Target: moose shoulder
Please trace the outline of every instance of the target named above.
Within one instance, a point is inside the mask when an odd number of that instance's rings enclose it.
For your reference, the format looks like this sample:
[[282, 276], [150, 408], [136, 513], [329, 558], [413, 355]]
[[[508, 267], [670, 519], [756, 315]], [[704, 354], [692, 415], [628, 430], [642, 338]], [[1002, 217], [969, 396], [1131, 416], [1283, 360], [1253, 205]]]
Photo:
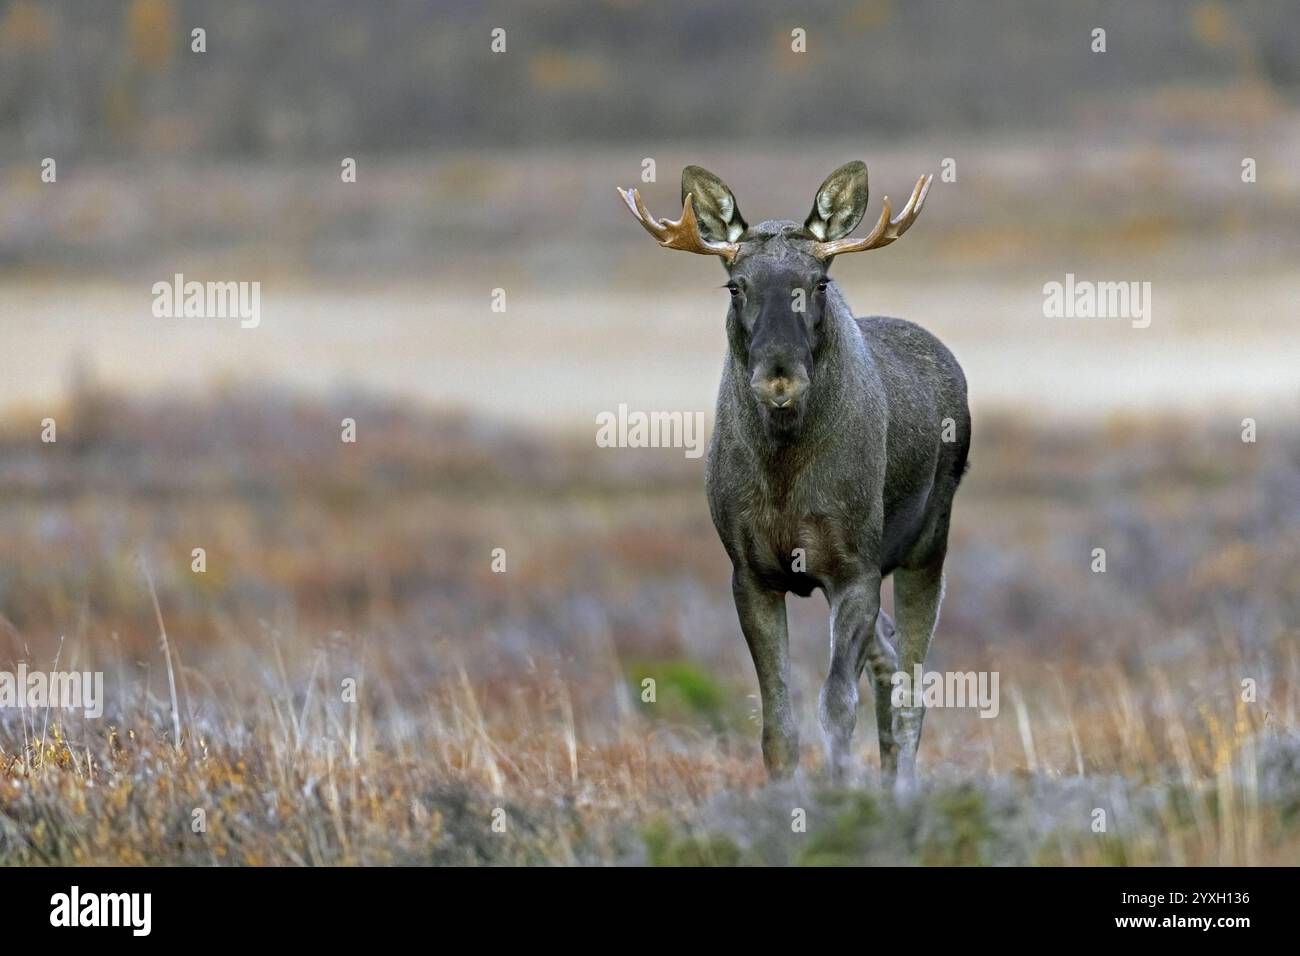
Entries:
[[[866, 213], [867, 167], [855, 161], [836, 170], [821, 184], [805, 222], [775, 220], [748, 225], [730, 189], [709, 171], [690, 165], [682, 173], [682, 217], [676, 221], [653, 219], [636, 190], [619, 192], [637, 219], [665, 247], [721, 257], [729, 275], [728, 341], [705, 482], [713, 521], [733, 565], [733, 592], [740, 623], [755, 663], [763, 705], [763, 758], [772, 776], [790, 775], [798, 764], [798, 731], [791, 698], [785, 596], [823, 590], [831, 607], [831, 661], [818, 703], [834, 779], [844, 776], [856, 719], [859, 678], [871, 666], [883, 774], [905, 785], [912, 778], [925, 710], [917, 701], [891, 707], [892, 676], [923, 665], [938, 617], [952, 501], [966, 464], [971, 432], [964, 376], [955, 358], [934, 336], [910, 322], [882, 317], [856, 318], [827, 271], [835, 256], [883, 247], [901, 237], [920, 214], [931, 180], [923, 176], [895, 219], [887, 197], [875, 227], [862, 239], [847, 238]], [[881, 580], [894, 574], [897, 625], [879, 608]]]

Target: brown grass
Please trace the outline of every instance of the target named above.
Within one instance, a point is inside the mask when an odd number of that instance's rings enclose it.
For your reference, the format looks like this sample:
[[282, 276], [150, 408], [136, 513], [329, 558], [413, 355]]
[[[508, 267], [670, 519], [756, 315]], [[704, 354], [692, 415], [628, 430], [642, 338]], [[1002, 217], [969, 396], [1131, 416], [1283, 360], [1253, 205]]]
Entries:
[[[930, 713], [923, 750], [924, 790], [901, 804], [878, 795], [870, 705], [858, 723], [865, 787], [844, 792], [825, 786], [813, 709], [825, 652], [823, 602], [791, 602], [795, 673], [806, 747], [798, 781], [767, 786], [758, 755], [753, 678], [728, 600], [726, 564], [704, 511], [699, 464], [673, 452], [612, 452], [349, 397], [346, 410], [363, 424], [358, 446], [338, 442], [339, 407], [235, 393], [165, 403], [81, 394], [59, 413], [60, 443], [42, 447], [20, 422], [0, 441], [0, 612], [12, 663], [106, 672], [105, 718], [0, 709], [0, 863], [169, 864], [799, 863], [1278, 864], [1300, 860], [1299, 611], [1300, 437], [1272, 432], [1258, 443], [1176, 422], [1127, 422], [1061, 434], [1010, 421], [980, 422], [971, 476], [958, 501], [946, 606], [931, 666], [1001, 673], [1001, 715], [990, 721], [957, 709]], [[159, 621], [138, 559], [143, 554], [156, 578]], [[165, 627], [173, 660], [175, 704], [158, 632]], [[1108, 548], [1107, 574], [1088, 571], [1094, 546]], [[190, 572], [190, 548], [207, 547], [207, 573]], [[491, 548], [507, 548], [508, 572], [490, 572]], [[642, 678], [656, 678], [657, 702], [640, 701]], [[807, 833], [791, 832], [793, 809], [807, 812]], [[1256, 701], [1242, 701], [1242, 679], [1257, 682]], [[1106, 810], [1106, 832], [1092, 832], [1095, 809]], [[343, 699], [345, 680], [358, 681], [357, 703]]]

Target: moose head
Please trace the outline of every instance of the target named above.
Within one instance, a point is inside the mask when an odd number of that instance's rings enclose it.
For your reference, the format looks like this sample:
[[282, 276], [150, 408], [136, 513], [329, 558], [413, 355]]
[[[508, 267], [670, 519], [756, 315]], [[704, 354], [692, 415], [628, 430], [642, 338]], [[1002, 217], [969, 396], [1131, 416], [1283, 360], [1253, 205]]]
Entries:
[[834, 256], [884, 247], [902, 236], [921, 212], [932, 177], [921, 176], [903, 210], [893, 219], [889, 198], [885, 196], [879, 220], [867, 237], [847, 238], [864, 217], [868, 196], [868, 175], [865, 163], [853, 160], [830, 173], [816, 193], [812, 209], [802, 224], [785, 220], [769, 220], [750, 226], [741, 214], [734, 194], [721, 179], [697, 165], [682, 170], [682, 215], [678, 221], [653, 218], [636, 189], [618, 191], [640, 224], [666, 248], [720, 257], [728, 272], [731, 303], [728, 319], [728, 335], [733, 356], [747, 371], [750, 389], [767, 432], [775, 438], [797, 434], [815, 377], [831, 280], [827, 273]]

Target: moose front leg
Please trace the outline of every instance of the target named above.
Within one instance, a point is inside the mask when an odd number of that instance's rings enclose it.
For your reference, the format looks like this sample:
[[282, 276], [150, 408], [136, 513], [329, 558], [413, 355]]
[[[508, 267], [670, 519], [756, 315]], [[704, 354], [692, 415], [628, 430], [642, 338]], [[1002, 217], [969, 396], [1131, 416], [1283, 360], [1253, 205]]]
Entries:
[[874, 641], [868, 653], [868, 660], [873, 678], [876, 718], [878, 734], [882, 775], [887, 784], [891, 784], [896, 777], [898, 761], [898, 747], [893, 734], [894, 709], [892, 703], [894, 676], [898, 669], [898, 658], [896, 650], [896, 626], [891, 616], [882, 609], [878, 612]]
[[733, 575], [733, 593], [741, 626], [756, 668], [762, 708], [762, 750], [769, 777], [786, 778], [793, 774], [798, 764], [798, 730], [791, 701], [787, 619], [784, 593], [764, 588], [745, 571], [737, 570]]
[[850, 745], [856, 723], [860, 677], [877, 644], [876, 632], [881, 580], [878, 571], [860, 575], [831, 593], [831, 660], [828, 675], [820, 696], [820, 718], [827, 742], [832, 780], [841, 784], [848, 766]]

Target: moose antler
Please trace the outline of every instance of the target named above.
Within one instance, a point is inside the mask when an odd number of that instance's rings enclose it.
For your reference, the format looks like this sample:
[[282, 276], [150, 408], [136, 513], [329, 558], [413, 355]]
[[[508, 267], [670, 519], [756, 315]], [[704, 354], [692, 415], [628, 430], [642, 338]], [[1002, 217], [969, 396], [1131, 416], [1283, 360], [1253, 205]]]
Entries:
[[814, 254], [817, 258], [824, 259], [843, 254], [876, 249], [889, 244], [901, 237], [910, 227], [921, 211], [932, 180], [932, 175], [926, 175], [919, 178], [908, 202], [896, 218], [890, 219], [891, 205], [887, 195], [883, 200], [883, 207], [878, 222], [869, 235], [860, 239], [844, 238], [827, 242], [819, 242], [814, 245]]
[[650, 214], [636, 189], [626, 190], [616, 187], [617, 191], [632, 213], [645, 229], [666, 248], [706, 255], [718, 255], [731, 265], [739, 251], [739, 243], [705, 239], [700, 233], [697, 219], [692, 206], [692, 195], [688, 193], [685, 198], [681, 218], [676, 221], [655, 218]]

